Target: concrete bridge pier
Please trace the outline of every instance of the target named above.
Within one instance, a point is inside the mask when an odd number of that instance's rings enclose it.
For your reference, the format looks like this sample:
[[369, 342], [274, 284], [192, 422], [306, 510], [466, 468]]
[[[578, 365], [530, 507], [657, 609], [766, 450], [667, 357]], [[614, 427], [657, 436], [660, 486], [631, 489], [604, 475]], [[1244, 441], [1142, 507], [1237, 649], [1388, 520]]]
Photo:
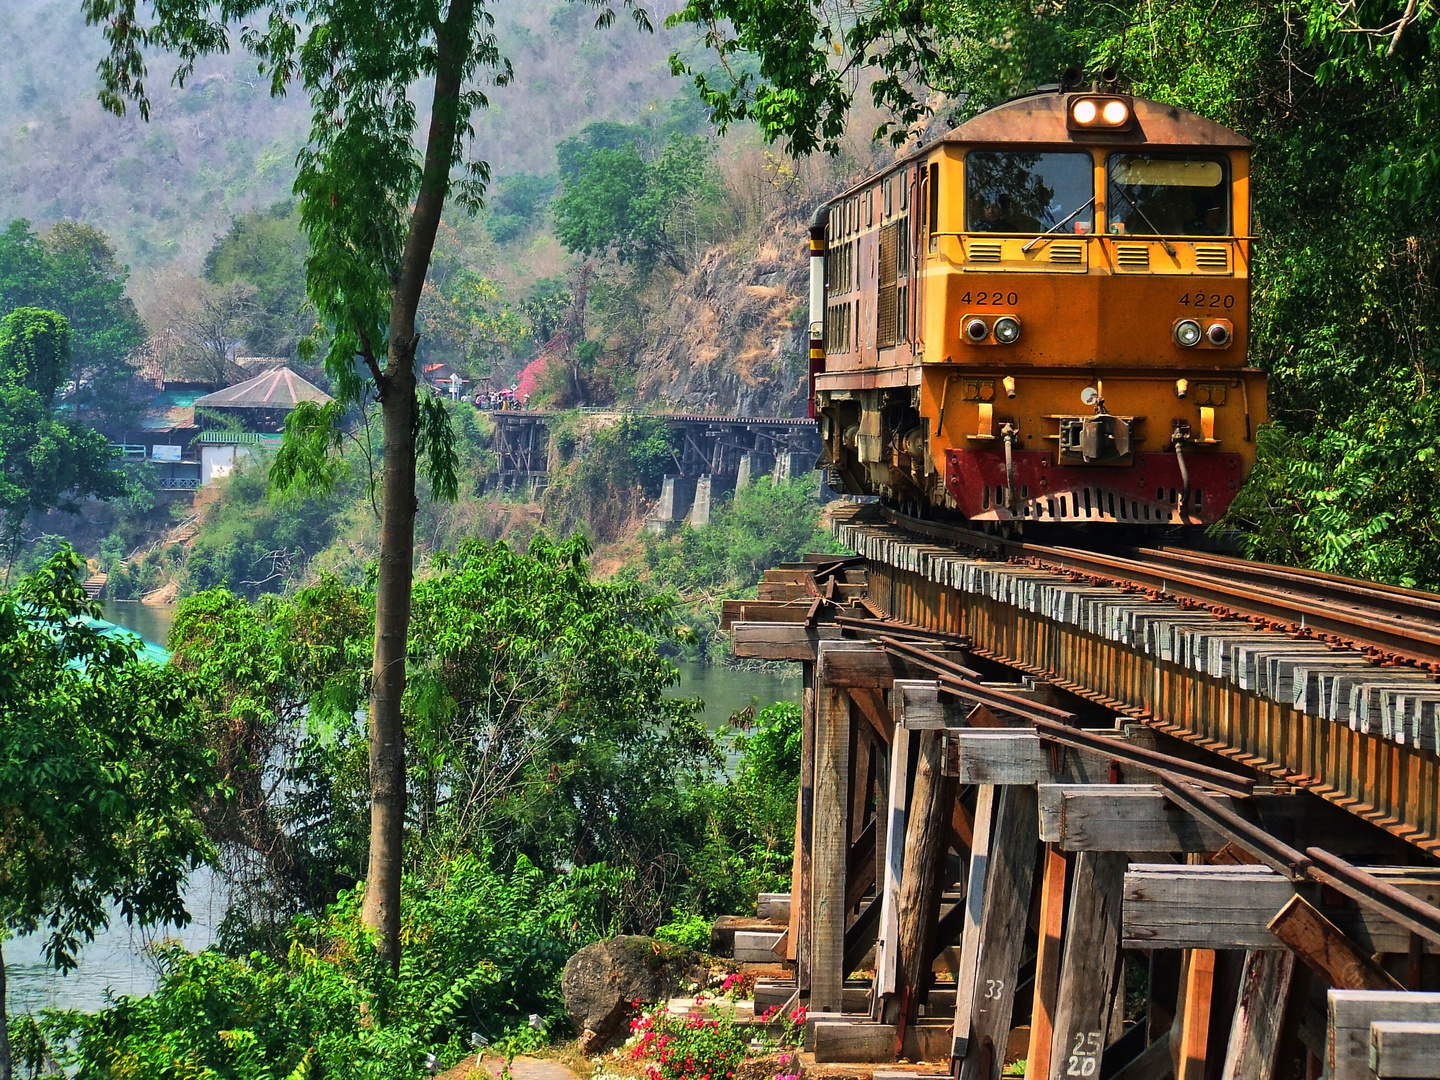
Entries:
[[663, 480], [661, 496], [655, 509], [647, 520], [646, 527], [652, 532], [663, 533], [679, 526], [689, 515], [695, 500], [698, 480], [694, 478], [666, 475]]
[[786, 450], [776, 456], [772, 477], [777, 483], [803, 476], [813, 470], [816, 456], [813, 452]]
[[774, 467], [774, 459], [772, 455], [757, 451], [750, 451], [741, 455], [737, 469], [736, 481], [735, 485], [737, 490], [746, 486], [757, 478], [771, 473]]
[[703, 528], [710, 523], [714, 504], [731, 491], [732, 485], [726, 477], [707, 474], [697, 478], [694, 496], [688, 520], [692, 528]]

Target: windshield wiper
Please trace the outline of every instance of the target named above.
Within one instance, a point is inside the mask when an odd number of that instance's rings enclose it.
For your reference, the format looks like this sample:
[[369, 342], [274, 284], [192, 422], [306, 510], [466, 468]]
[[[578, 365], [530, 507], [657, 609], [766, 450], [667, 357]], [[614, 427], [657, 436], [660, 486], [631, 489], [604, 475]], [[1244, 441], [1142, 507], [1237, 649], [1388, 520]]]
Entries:
[[1142, 219], [1160, 241], [1167, 253], [1173, 257], [1176, 255], [1176, 250], [1170, 242], [1159, 235], [1158, 229], [1139, 206], [1125, 193], [1120, 185], [1114, 184], [1113, 188]]
[[1053, 225], [1043, 233], [1030, 241], [1022, 247], [1022, 253], [1028, 253], [1032, 247], [1048, 236], [1064, 226], [1092, 205], [1096, 198], [1093, 194], [1087, 201], [1060, 221]]

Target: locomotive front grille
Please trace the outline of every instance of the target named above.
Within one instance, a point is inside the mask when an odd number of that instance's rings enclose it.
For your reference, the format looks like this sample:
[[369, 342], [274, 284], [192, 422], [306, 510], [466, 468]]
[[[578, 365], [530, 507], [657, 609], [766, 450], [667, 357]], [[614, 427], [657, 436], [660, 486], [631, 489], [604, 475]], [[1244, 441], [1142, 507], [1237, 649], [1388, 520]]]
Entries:
[[967, 247], [967, 254], [970, 261], [981, 262], [1000, 262], [1002, 255], [1002, 245], [1000, 241], [970, 241]]
[[1124, 269], [1137, 270], [1148, 270], [1150, 262], [1150, 254], [1148, 245], [1128, 244], [1121, 244], [1116, 246], [1116, 258], [1117, 266]]
[[1196, 244], [1194, 250], [1197, 269], [1217, 271], [1224, 271], [1229, 268], [1228, 249], [1225, 245], [1205, 244]]
[[1049, 261], [1052, 263], [1077, 264], [1082, 262], [1084, 253], [1084, 246], [1082, 242], [1072, 242], [1055, 242], [1050, 245]]

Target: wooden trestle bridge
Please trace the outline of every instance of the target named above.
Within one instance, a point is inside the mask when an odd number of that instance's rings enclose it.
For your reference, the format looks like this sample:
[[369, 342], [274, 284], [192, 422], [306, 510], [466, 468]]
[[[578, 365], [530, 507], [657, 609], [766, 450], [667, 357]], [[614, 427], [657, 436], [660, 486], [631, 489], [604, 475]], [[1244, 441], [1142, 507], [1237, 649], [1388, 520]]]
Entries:
[[1018, 544], [896, 518], [878, 506], [836, 509], [833, 529], [857, 557], [817, 556], [767, 572], [758, 598], [724, 605], [736, 657], [797, 661], [804, 668], [802, 765], [789, 927], [775, 950], [793, 964], [794, 980], [760, 984], [756, 1004], [808, 1002], [807, 1043], [817, 1062], [946, 1062], [964, 1080], [991, 1080], [1022, 1057], [1027, 1078], [1242, 1080], [1440, 1076], [1440, 684], [1440, 598], [1200, 554], [1150, 550], [1122, 557]]

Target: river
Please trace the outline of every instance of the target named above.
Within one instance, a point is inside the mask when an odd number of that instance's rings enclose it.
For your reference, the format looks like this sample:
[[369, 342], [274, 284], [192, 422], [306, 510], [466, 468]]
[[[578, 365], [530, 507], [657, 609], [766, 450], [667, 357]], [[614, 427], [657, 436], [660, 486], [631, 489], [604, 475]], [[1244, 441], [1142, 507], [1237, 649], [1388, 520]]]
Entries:
[[[80, 952], [80, 968], [63, 977], [44, 961], [40, 934], [4, 942], [8, 1011], [13, 1015], [51, 1007], [93, 1011], [105, 1006], [108, 994], [145, 994], [154, 988], [157, 970], [146, 952], [149, 942], [174, 936], [194, 951], [212, 944], [226, 908], [223, 885], [208, 868], [193, 876], [187, 886], [186, 899], [193, 921], [180, 932], [170, 928], [144, 930], [132, 929], [119, 919]], [[779, 700], [798, 700], [801, 686], [798, 674], [788, 677], [772, 669], [752, 671], [681, 661], [679, 682], [671, 694], [704, 699], [703, 719], [712, 730], [725, 726], [732, 714], [752, 705], [758, 708]], [[136, 602], [108, 601], [104, 605], [105, 619], [138, 633], [146, 641], [163, 647], [174, 619], [174, 606], [147, 605]]]

